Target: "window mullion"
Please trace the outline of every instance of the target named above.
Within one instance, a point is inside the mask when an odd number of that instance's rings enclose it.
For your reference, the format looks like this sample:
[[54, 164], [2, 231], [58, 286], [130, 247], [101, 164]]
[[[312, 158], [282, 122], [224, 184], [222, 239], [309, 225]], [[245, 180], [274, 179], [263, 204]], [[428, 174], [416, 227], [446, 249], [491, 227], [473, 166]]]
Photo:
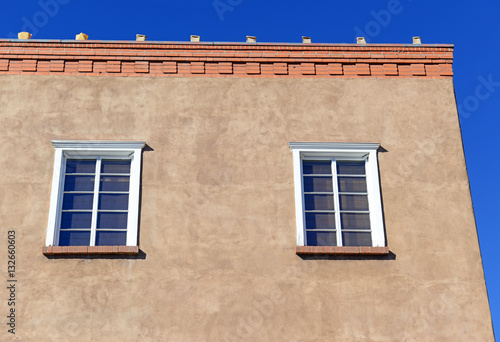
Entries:
[[60, 180], [59, 189], [61, 189], [58, 194], [58, 207], [56, 219], [56, 228], [57, 226], [56, 233], [54, 237], [54, 245], [57, 246], [59, 245], [60, 231], [62, 220], [62, 213], [64, 193], [64, 189], [66, 180], [65, 171], [66, 173], [66, 163], [67, 159], [61, 152], [61, 161]]
[[96, 232], [99, 198], [100, 183], [101, 161], [101, 157], [97, 157], [96, 162], [95, 177], [94, 184], [94, 194], [92, 212], [91, 234], [90, 239], [90, 246], [95, 246]]
[[342, 237], [341, 227], [340, 210], [339, 191], [338, 187], [337, 174], [337, 169], [336, 160], [332, 158], [332, 167], [331, 165], [332, 173], [332, 181], [334, 195], [333, 193], [334, 200], [335, 214], [336, 235], [337, 237], [337, 246], [343, 246]]

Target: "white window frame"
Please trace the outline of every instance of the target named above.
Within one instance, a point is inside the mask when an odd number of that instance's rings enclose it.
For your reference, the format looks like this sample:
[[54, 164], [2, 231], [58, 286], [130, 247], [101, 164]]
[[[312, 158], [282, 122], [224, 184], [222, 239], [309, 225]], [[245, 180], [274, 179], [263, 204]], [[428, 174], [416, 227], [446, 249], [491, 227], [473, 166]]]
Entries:
[[[297, 246], [305, 246], [305, 216], [304, 193], [302, 162], [305, 159], [318, 160], [365, 160], [366, 174], [372, 242], [372, 247], [385, 247], [385, 238], [381, 199], [377, 155], [377, 151], [380, 145], [375, 143], [316, 143], [290, 142], [289, 145], [293, 154], [296, 220], [297, 234]], [[336, 229], [340, 230], [340, 226]]]
[[66, 164], [66, 160], [78, 158], [84, 159], [89, 158], [98, 158], [102, 157], [114, 159], [130, 159], [131, 161], [128, 210], [126, 246], [137, 246], [138, 236], [138, 225], [140, 181], [142, 150], [145, 145], [144, 141], [86, 141], [64, 140], [53, 140], [52, 143], [55, 149], [55, 154], [48, 224], [47, 229], [46, 246], [57, 246], [59, 242], [59, 229], [60, 225]]

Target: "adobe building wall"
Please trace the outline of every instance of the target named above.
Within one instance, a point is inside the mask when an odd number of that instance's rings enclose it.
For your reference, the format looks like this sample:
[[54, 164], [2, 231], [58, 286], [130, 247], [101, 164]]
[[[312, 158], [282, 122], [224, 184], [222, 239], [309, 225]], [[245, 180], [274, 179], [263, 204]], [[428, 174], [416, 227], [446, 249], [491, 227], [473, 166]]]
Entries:
[[[0, 149], [5, 163], [0, 164], [0, 232], [5, 238], [8, 230], [16, 230], [17, 323], [16, 336], [7, 333], [6, 324], [0, 334], [2, 340], [127, 341], [494, 341], [454, 95], [452, 79], [378, 78], [337, 79], [177, 77], [167, 78], [6, 75], [0, 76]], [[54, 158], [53, 139], [84, 140], [145, 140], [148, 146], [143, 152], [139, 244], [141, 255], [136, 258], [49, 258], [40, 253], [45, 241]], [[378, 155], [386, 234], [390, 255], [371, 257], [303, 257], [297, 256], [292, 155], [288, 142], [377, 142], [384, 148]], [[7, 300], [0, 303], [1, 315], [8, 315]], [[6, 255], [6, 237], [0, 245]]]

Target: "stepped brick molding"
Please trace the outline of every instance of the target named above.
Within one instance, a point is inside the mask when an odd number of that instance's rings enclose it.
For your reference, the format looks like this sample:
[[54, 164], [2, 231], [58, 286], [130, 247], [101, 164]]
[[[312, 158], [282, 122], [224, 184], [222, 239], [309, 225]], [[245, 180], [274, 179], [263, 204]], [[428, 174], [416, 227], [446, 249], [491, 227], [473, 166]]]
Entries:
[[5, 40], [0, 39], [0, 74], [114, 76], [167, 77], [246, 77], [269, 78], [363, 78], [371, 77], [382, 78], [452, 78], [453, 45], [440, 45], [372, 44], [365, 45], [347, 44], [223, 43], [108, 41]]

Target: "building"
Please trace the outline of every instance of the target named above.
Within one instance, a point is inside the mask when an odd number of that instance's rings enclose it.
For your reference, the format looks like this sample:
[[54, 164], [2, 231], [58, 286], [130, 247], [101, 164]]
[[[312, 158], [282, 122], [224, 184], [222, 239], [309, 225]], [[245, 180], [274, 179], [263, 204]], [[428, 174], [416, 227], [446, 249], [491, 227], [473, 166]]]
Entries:
[[[453, 86], [453, 45], [312, 44], [24, 40], [0, 40], [0, 117], [2, 155], [1, 218], [4, 241], [4, 252], [15, 245], [15, 268], [8, 271], [5, 293], [11, 300], [2, 304], [7, 320], [1, 340], [48, 341], [494, 341], [493, 331], [474, 219]], [[8, 332], [14, 311], [15, 335]]]

